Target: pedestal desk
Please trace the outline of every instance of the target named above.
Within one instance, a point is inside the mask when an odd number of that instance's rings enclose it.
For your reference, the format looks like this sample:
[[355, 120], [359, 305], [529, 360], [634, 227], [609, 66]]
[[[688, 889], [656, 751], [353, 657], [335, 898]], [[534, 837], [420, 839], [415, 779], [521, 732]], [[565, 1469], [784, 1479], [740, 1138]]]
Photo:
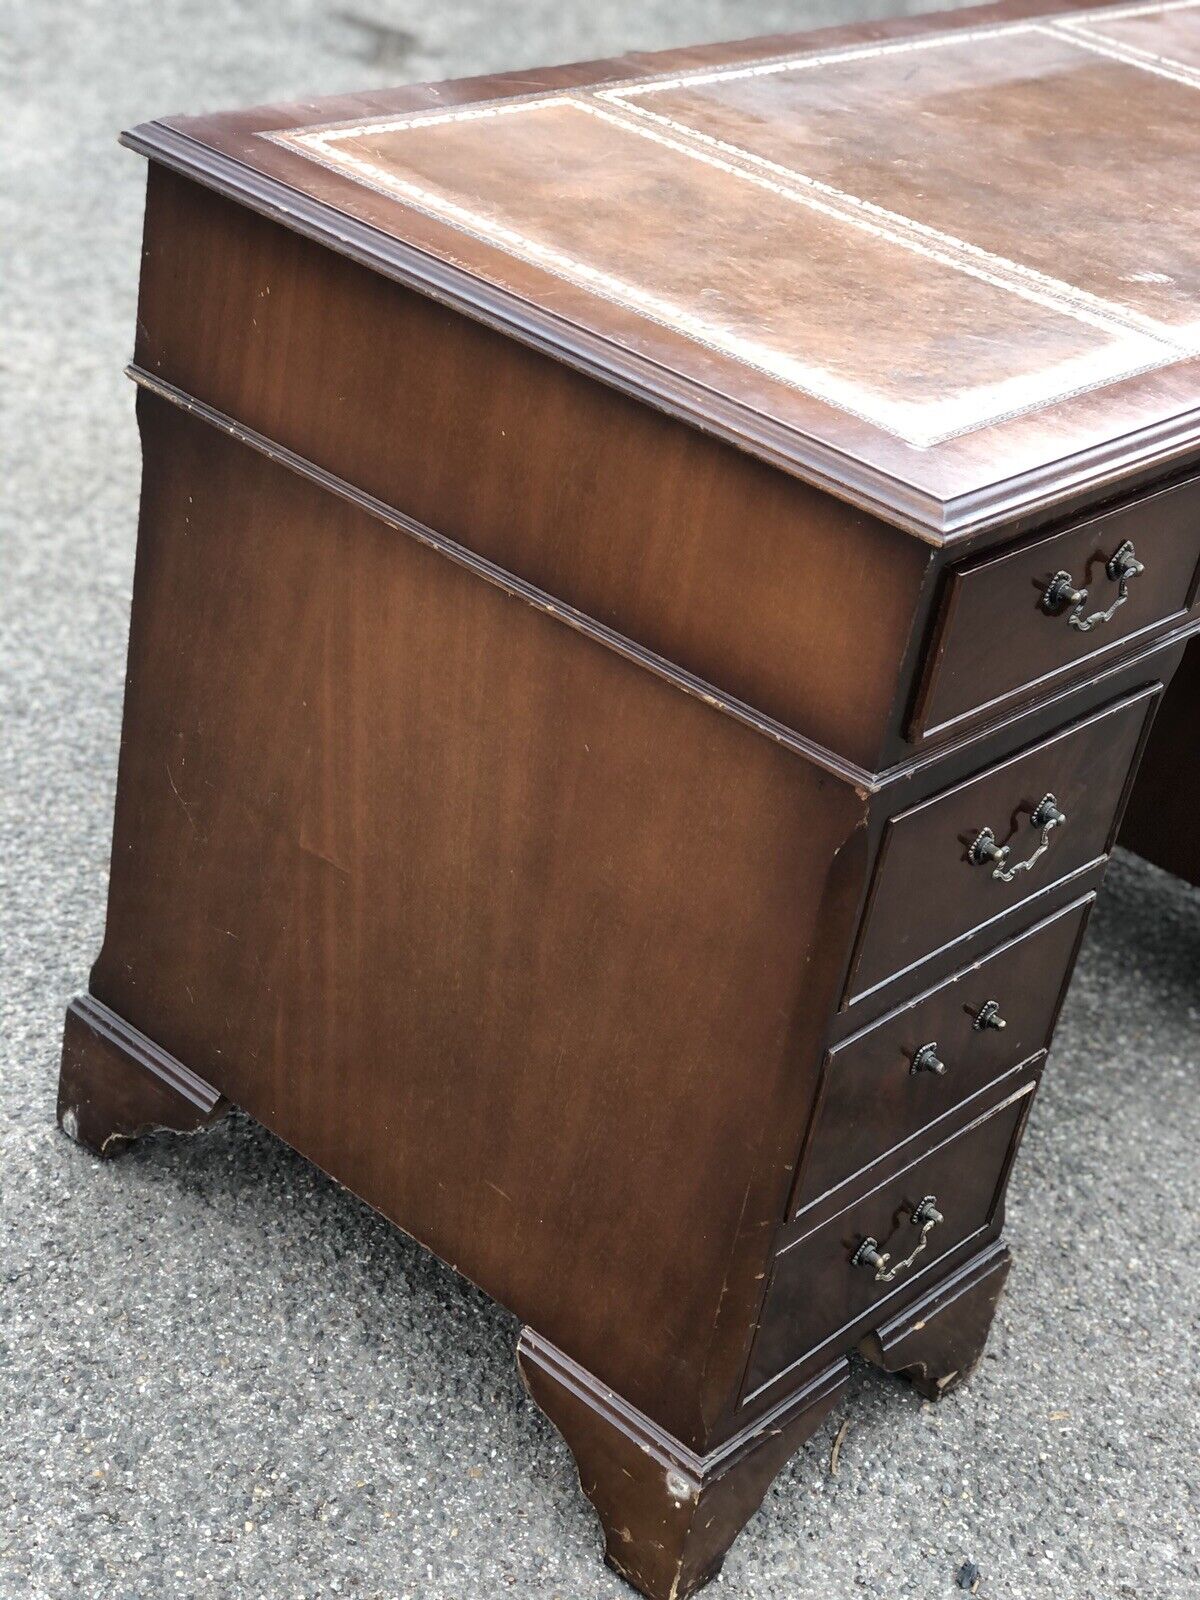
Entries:
[[[135, 357], [144, 475], [107, 932], [88, 990], [68, 1011], [59, 1103], [63, 1128], [103, 1155], [150, 1126], [196, 1130], [239, 1105], [516, 1313], [523, 1378], [573, 1450], [615, 1566], [648, 1595], [676, 1600], [710, 1578], [776, 1471], [842, 1394], [852, 1351], [943, 1397], [977, 1362], [1008, 1270], [1003, 1198], [1067, 981], [1157, 706], [1200, 619], [1200, 7], [1190, 1], [1084, 11], [1027, 4], [145, 125], [126, 140], [151, 159]], [[1139, 837], [1195, 854], [1196, 652], [1138, 822]]]

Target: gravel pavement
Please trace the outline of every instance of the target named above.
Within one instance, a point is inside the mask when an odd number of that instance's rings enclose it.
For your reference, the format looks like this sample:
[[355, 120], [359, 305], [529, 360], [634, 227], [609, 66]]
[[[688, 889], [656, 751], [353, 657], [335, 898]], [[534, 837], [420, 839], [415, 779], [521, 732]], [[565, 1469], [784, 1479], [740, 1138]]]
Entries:
[[[513, 1320], [265, 1133], [238, 1116], [199, 1140], [158, 1136], [104, 1167], [53, 1131], [53, 1098], [63, 1005], [84, 983], [102, 928], [137, 495], [132, 390], [120, 373], [132, 345], [142, 164], [114, 144], [118, 129], [149, 116], [762, 31], [851, 15], [849, 6], [698, 0], [420, 6], [408, 0], [347, 0], [343, 9], [302, 0], [0, 0], [0, 385], [0, 1053], [0, 1597], [4, 1600], [318, 1600], [626, 1599], [631, 1592], [600, 1564], [598, 1531], [557, 1435], [524, 1398], [513, 1369]], [[1197, 1367], [1200, 895], [1133, 858], [1118, 856], [1090, 934], [1014, 1182], [1009, 1231], [1017, 1262], [986, 1358], [970, 1386], [935, 1410], [901, 1384], [863, 1369], [846, 1403], [782, 1475], [730, 1557], [713, 1598], [954, 1597], [957, 1566], [978, 1562], [981, 1600], [1149, 1600], [1200, 1595]], [[828, 1472], [833, 1431], [849, 1416], [837, 1477]]]

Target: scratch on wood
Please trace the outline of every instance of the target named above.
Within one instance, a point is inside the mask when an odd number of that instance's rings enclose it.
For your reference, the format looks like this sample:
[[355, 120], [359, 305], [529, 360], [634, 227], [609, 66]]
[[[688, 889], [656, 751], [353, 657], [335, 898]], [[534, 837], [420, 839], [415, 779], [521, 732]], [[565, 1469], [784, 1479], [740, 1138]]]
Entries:
[[188, 803], [184, 800], [174, 780], [168, 760], [165, 764], [168, 779], [172, 790], [184, 811], [193, 832], [197, 831]]

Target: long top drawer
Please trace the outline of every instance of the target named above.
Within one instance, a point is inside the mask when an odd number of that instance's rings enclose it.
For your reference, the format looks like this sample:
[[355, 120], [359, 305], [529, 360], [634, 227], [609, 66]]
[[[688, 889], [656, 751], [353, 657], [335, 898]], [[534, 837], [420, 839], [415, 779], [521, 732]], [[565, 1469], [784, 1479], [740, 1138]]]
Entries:
[[1200, 569], [1200, 480], [1192, 479], [1039, 538], [957, 565], [947, 576], [910, 735], [923, 738], [1025, 692], [1045, 690], [1137, 636], [1184, 618], [1195, 596]]

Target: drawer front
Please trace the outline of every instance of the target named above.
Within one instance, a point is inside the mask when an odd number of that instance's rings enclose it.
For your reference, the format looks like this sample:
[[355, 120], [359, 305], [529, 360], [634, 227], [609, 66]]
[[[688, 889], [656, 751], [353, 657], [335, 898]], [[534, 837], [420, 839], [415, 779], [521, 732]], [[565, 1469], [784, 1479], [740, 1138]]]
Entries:
[[[745, 1400], [820, 1346], [839, 1338], [854, 1340], [866, 1329], [852, 1326], [870, 1316], [869, 1326], [893, 1313], [944, 1257], [996, 1224], [1008, 1174], [1036, 1080], [1032, 1080], [953, 1137], [936, 1146], [790, 1246], [777, 1257], [750, 1360]], [[942, 1220], [929, 1229], [923, 1248], [907, 1269], [900, 1265], [919, 1246], [922, 1230], [912, 1218], [926, 1196], [933, 1196]], [[869, 1239], [890, 1260], [882, 1270], [898, 1269], [891, 1283], [877, 1280], [879, 1267], [853, 1259]]]
[[856, 1174], [1048, 1046], [1094, 894], [1088, 894], [832, 1049], [825, 1058], [817, 1104], [796, 1184], [793, 1214]]
[[[947, 576], [910, 737], [925, 737], [1024, 690], [1055, 684], [1059, 678], [1097, 663], [1099, 658], [1133, 636], [1183, 617], [1194, 598], [1200, 570], [1200, 480], [1193, 480], [1041, 539], [953, 568]], [[1108, 611], [1120, 597], [1120, 580], [1109, 575], [1107, 565], [1127, 541], [1144, 570], [1126, 579], [1127, 596], [1106, 621], [1095, 620], [1085, 630], [1071, 624], [1076, 608], [1066, 599], [1047, 607], [1048, 591], [1058, 572], [1069, 575], [1071, 589], [1088, 591], [1078, 622]]]
[[[885, 829], [847, 992], [855, 999], [1006, 911], [1057, 880], [1103, 857], [1110, 849], [1131, 768], [1160, 685], [1153, 685], [1065, 728], [1028, 749], [891, 818]], [[1039, 804], [1050, 793], [1067, 820], [1047, 833], [1036, 822]], [[985, 828], [995, 837], [991, 849], [1009, 854], [987, 858]], [[1044, 837], [1047, 846], [1026, 870], [1019, 865], [1033, 857]]]

